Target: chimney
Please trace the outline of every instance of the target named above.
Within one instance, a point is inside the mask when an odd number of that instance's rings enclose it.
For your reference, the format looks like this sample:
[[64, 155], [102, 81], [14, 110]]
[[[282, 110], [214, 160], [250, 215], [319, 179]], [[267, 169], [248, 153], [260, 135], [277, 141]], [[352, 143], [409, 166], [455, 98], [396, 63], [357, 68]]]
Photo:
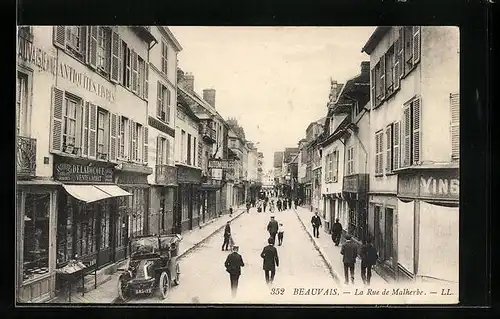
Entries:
[[368, 74], [369, 76], [370, 72], [370, 62], [368, 61], [365, 61], [361, 62], [361, 74]]
[[204, 100], [210, 104], [211, 106], [215, 108], [215, 98], [216, 90], [214, 89], [204, 89], [203, 92], [203, 100]]
[[185, 90], [189, 92], [194, 92], [194, 75], [193, 75], [190, 73], [186, 73], [183, 77], [179, 79], [179, 83], [178, 85]]

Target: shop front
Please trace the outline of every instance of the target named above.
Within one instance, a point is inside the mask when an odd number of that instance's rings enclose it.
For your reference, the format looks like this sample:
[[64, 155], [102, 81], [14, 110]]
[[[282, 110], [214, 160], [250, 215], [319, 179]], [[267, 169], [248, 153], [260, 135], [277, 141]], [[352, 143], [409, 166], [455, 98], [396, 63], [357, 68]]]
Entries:
[[177, 167], [168, 165], [163, 164], [159, 165], [156, 165], [155, 184], [150, 186], [149, 229], [150, 233], [169, 234], [173, 232], [174, 204], [177, 192]]
[[[150, 234], [149, 225], [149, 221], [151, 217], [149, 207], [150, 189], [147, 178], [152, 172], [152, 168], [142, 165], [130, 163], [122, 163], [116, 166], [115, 177], [115, 183], [121, 188], [133, 195], [131, 196], [117, 198], [117, 221], [117, 227], [116, 231], [121, 233], [120, 239], [124, 236], [127, 238], [126, 242], [120, 242], [117, 248], [117, 257], [122, 259], [127, 257], [127, 244], [128, 239], [137, 236]], [[156, 234], [155, 228], [151, 231]]]
[[57, 188], [61, 183], [48, 180], [18, 180], [16, 192], [16, 289], [17, 302], [30, 303], [45, 302], [55, 296], [55, 286], [56, 252], [55, 248], [57, 215], [56, 211], [57, 195]]
[[343, 183], [343, 194], [348, 206], [348, 221], [347, 230], [350, 235], [360, 242], [366, 239], [368, 227], [367, 226], [367, 194], [369, 177], [368, 174], [354, 174], [356, 175], [344, 176]]
[[451, 166], [436, 168], [429, 167], [411, 171], [405, 171], [398, 174], [398, 226], [399, 230], [398, 245], [398, 279], [407, 280], [426, 281], [444, 283], [458, 283], [459, 273], [459, 178], [458, 167]]
[[221, 180], [211, 178], [204, 176], [200, 185], [199, 189], [200, 201], [199, 220], [199, 224], [204, 224], [212, 219], [217, 216], [216, 209], [217, 191], [221, 189], [222, 185]]
[[177, 168], [177, 181], [178, 185], [177, 192], [177, 210], [174, 214], [174, 231], [177, 233], [181, 233], [190, 230], [199, 225], [199, 186], [201, 182], [201, 169], [179, 165]]
[[99, 269], [124, 259], [124, 250], [127, 245], [126, 226], [123, 222], [124, 218], [120, 214], [118, 208], [118, 200], [132, 196], [132, 194], [117, 186], [114, 182], [114, 165], [110, 163], [59, 156], [54, 156], [54, 179], [62, 183], [62, 187], [58, 191], [57, 239], [56, 244], [57, 249], [56, 262], [56, 268], [64, 267], [71, 259], [79, 259], [89, 266]]

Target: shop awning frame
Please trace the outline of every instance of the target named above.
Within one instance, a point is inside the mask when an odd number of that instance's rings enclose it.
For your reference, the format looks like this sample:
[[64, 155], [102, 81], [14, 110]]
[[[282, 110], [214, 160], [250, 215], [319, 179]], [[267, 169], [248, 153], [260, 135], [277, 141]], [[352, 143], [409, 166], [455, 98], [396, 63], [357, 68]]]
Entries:
[[105, 199], [123, 196], [131, 196], [133, 195], [116, 185], [78, 185], [62, 184], [63, 188], [72, 196], [77, 199], [86, 203], [90, 203]]

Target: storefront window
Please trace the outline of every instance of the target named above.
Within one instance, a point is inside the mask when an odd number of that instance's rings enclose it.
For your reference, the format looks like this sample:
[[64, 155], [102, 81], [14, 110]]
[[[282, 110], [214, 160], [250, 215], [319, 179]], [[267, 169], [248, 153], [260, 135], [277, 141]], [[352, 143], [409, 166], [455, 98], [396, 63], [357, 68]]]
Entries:
[[48, 273], [49, 241], [49, 227], [50, 205], [50, 194], [32, 194], [28, 193], [25, 198], [24, 231], [24, 239], [23, 280], [26, 281], [43, 275]]
[[100, 248], [102, 249], [110, 247], [110, 224], [111, 220], [110, 215], [110, 206], [108, 202], [104, 201], [100, 203], [99, 202], [101, 214], [101, 227]]
[[76, 208], [75, 221], [74, 225], [76, 229], [76, 248], [75, 253], [79, 256], [85, 256], [96, 252], [96, 239], [97, 241], [96, 235], [97, 231], [95, 215], [95, 204], [84, 204], [80, 202], [76, 202]]
[[392, 261], [393, 251], [393, 209], [391, 208], [386, 208], [385, 221], [385, 232], [386, 236], [385, 247], [385, 259], [389, 261]]

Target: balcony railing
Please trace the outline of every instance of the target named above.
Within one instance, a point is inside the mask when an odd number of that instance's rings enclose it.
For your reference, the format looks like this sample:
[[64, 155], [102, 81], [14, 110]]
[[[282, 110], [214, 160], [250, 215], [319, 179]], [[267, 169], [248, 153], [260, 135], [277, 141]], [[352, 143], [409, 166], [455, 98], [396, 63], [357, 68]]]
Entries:
[[368, 189], [368, 184], [369, 178], [368, 174], [354, 174], [356, 175], [344, 176], [343, 181], [343, 191], [347, 192], [358, 193], [366, 193]]
[[169, 185], [176, 184], [177, 182], [177, 171], [176, 167], [163, 164], [159, 165], [156, 165], [156, 169], [155, 173], [156, 179], [156, 184], [163, 185]]
[[215, 143], [216, 141], [216, 134], [215, 130], [208, 126], [209, 125], [205, 123], [200, 125], [200, 132], [202, 136], [203, 140], [209, 143]]
[[17, 136], [17, 148], [16, 152], [17, 158], [16, 157], [17, 172], [17, 176], [23, 178], [31, 178], [36, 176], [36, 139], [27, 137]]

